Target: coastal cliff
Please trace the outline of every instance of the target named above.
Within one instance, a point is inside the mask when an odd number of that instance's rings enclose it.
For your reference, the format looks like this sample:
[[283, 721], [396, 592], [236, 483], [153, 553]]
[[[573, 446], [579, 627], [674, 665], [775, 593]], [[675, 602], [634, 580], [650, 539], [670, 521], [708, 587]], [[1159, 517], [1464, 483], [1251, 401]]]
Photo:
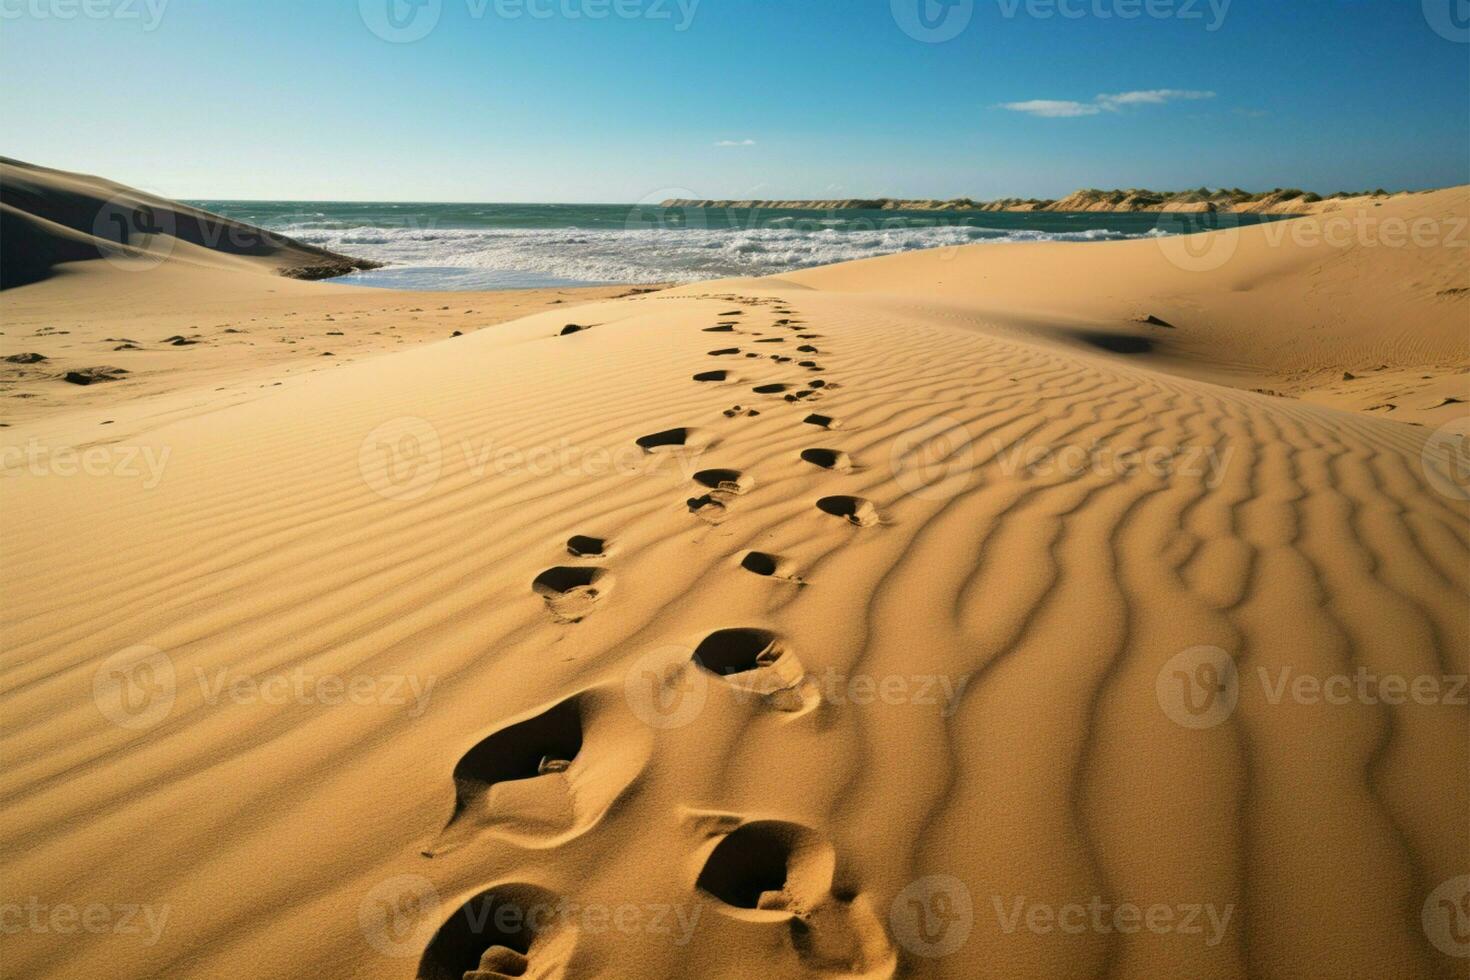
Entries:
[[1211, 191], [1203, 188], [1194, 191], [1160, 192], [1138, 189], [1104, 191], [1095, 189], [1080, 190], [1059, 200], [1009, 198], [992, 201], [975, 201], [967, 198], [948, 200], [924, 200], [887, 198], [867, 199], [857, 198], [818, 200], [714, 200], [672, 199], [661, 202], [663, 207], [738, 209], [949, 211], [980, 212], [1140, 212], [1304, 214], [1333, 210], [1341, 206], [1391, 196], [1385, 191], [1354, 193], [1342, 192], [1327, 198], [1292, 188], [1254, 194], [1238, 189]]

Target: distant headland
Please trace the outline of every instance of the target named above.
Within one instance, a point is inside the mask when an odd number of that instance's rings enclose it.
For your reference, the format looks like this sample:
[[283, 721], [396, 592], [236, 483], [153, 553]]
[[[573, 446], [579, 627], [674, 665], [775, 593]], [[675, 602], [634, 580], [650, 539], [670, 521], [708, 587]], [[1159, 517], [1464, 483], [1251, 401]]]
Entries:
[[1140, 189], [1114, 190], [1084, 189], [1060, 199], [1010, 198], [981, 202], [966, 198], [942, 200], [879, 198], [873, 199], [856, 198], [821, 200], [715, 200], [673, 199], [662, 201], [662, 207], [692, 207], [734, 209], [867, 210], [1021, 212], [1150, 212], [1304, 214], [1333, 209], [1346, 203], [1391, 196], [1386, 190], [1337, 193], [1327, 197], [1298, 189], [1277, 189], [1262, 193], [1251, 193], [1238, 188], [1213, 190], [1202, 188], [1190, 191], [1162, 192]]

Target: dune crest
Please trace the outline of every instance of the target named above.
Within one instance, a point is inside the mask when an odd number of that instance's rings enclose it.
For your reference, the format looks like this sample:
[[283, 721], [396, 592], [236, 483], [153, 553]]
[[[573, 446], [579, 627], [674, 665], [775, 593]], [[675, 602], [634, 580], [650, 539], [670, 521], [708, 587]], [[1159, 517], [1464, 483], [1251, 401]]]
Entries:
[[[1470, 849], [1470, 713], [1453, 691], [1470, 667], [1470, 497], [1442, 465], [1436, 429], [1249, 390], [1259, 379], [1350, 357], [1462, 380], [1465, 338], [1452, 332], [1470, 277], [1466, 251], [1444, 243], [1398, 251], [1270, 244], [1253, 228], [1214, 272], [1178, 270], [1161, 242], [922, 252], [763, 280], [711, 283], [578, 307], [573, 339], [563, 309], [347, 365], [243, 403], [191, 389], [113, 405], [126, 426], [62, 411], [0, 432], [0, 447], [71, 445], [169, 458], [155, 483], [111, 467], [72, 476], [10, 464], [3, 475], [6, 535], [0, 848], [8, 891], [45, 908], [142, 906], [158, 931], [6, 937], [6, 969], [25, 976], [678, 977], [1461, 977], [1453, 920]], [[1416, 270], [1390, 305], [1374, 270]], [[802, 339], [822, 372], [771, 356]], [[1411, 202], [1459, 216], [1463, 190]], [[1395, 677], [1424, 697], [1383, 697]]]

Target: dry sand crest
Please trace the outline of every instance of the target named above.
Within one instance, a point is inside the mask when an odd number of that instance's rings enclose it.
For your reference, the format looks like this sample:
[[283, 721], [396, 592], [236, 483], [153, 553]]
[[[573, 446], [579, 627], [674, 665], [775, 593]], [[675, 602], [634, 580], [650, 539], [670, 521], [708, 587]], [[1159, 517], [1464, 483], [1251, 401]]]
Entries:
[[[6, 430], [3, 695], [5, 900], [47, 924], [57, 907], [98, 908], [93, 928], [21, 928], [6, 937], [5, 972], [19, 976], [557, 976], [1464, 977], [1458, 901], [1470, 890], [1470, 711], [1453, 689], [1470, 668], [1470, 497], [1441, 452], [1465, 417], [1470, 250], [1451, 238], [1397, 247], [1270, 239], [1252, 227], [1213, 269], [1162, 244], [976, 246], [548, 309], [498, 325], [488, 297], [384, 296], [169, 260], [143, 274], [79, 262], [4, 297], [6, 354], [44, 350], [40, 316], [98, 344], [109, 317], [190, 317], [227, 299], [236, 318], [362, 314], [373, 330], [448, 301], [465, 335], [403, 346], [343, 322], [360, 356], [327, 370], [251, 360], [247, 384], [214, 361], [197, 377], [109, 382], [14, 413]], [[1392, 200], [1375, 217], [1451, 225], [1470, 212], [1465, 188]], [[62, 476], [53, 463], [64, 449], [102, 448], [105, 465]], [[168, 462], [153, 482], [119, 471], [122, 453]], [[38, 371], [9, 380], [12, 395], [65, 384]]]

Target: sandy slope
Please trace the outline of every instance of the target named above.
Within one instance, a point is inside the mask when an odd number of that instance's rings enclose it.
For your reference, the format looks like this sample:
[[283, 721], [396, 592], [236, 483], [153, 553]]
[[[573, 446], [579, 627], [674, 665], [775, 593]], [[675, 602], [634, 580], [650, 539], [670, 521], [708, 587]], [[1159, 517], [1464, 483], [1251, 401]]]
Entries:
[[[302, 282], [303, 270], [345, 272], [365, 263], [104, 180], [0, 158], [0, 239], [5, 289], [0, 294], [0, 424], [11, 425], [72, 410], [93, 425], [114, 423], [111, 408], [164, 392], [200, 389], [226, 393], [228, 402], [252, 399], [287, 378], [324, 371], [366, 356], [472, 331], [553, 306], [630, 294], [627, 287], [515, 290], [481, 294], [423, 294]], [[133, 234], [128, 248], [91, 233], [117, 234], [120, 219], [124, 227], [147, 221], [158, 227], [158, 234]]]
[[[54, 464], [7, 467], [0, 841], [5, 901], [41, 910], [4, 941], [7, 976], [463, 976], [491, 941], [467, 936], [472, 920], [504, 928], [485, 965], [533, 976], [1459, 977], [1454, 914], [1470, 873], [1470, 718], [1455, 681], [1470, 669], [1470, 503], [1423, 455], [1431, 430], [1205, 381], [1381, 359], [1426, 373], [1464, 369], [1464, 338], [1443, 325], [1466, 311], [1467, 251], [1445, 245], [1359, 255], [1323, 246], [1261, 248], [1249, 232], [1220, 270], [1177, 277], [1153, 259], [1159, 244], [967, 250], [900, 256], [772, 280], [700, 286], [548, 313], [291, 381], [243, 405], [193, 389], [122, 401], [104, 437], [92, 413], [52, 412], [0, 433], [3, 446], [99, 447], [93, 472], [66, 477]], [[1276, 686], [1358, 673], [1434, 686], [1433, 704], [1275, 696]], [[1173, 323], [1170, 340], [1121, 356], [1094, 334], [1155, 336], [1121, 318], [1152, 313]], [[90, 932], [51, 924], [56, 907], [99, 908]], [[528, 907], [544, 927], [528, 937], [514, 914]], [[1374, 309], [1406, 312], [1371, 327]], [[569, 318], [593, 328], [560, 337]]]
[[203, 269], [268, 272], [298, 279], [323, 279], [374, 265], [98, 177], [47, 168], [0, 156], [0, 225], [5, 260], [0, 281], [6, 289], [47, 280], [76, 264], [104, 260], [116, 266], [139, 271], [167, 262]]

